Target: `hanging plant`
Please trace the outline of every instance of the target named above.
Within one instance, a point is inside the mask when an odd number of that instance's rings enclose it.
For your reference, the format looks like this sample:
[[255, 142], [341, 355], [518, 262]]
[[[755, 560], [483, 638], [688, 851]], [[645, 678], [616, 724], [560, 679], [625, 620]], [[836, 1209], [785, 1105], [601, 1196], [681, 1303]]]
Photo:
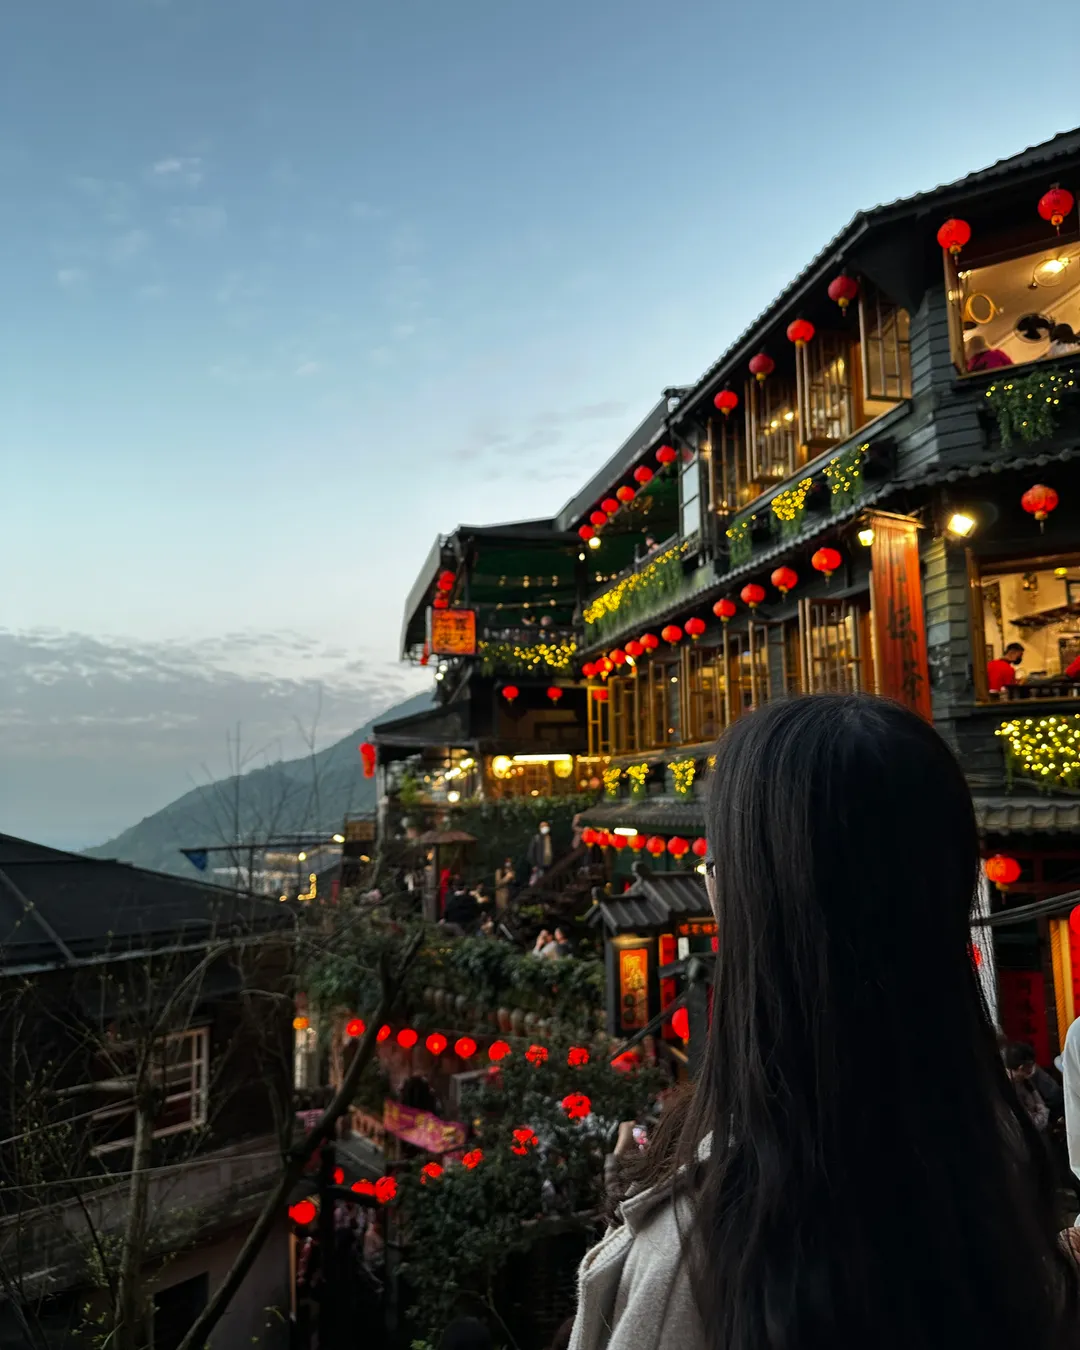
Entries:
[[776, 495], [771, 502], [771, 509], [778, 522], [781, 539], [789, 539], [798, 534], [804, 518], [806, 497], [813, 483], [813, 478], [806, 478], [793, 487]]
[[610, 799], [617, 799], [622, 771], [618, 768], [609, 767], [603, 770], [603, 779], [605, 792], [605, 796]]
[[687, 798], [693, 795], [693, 785], [696, 774], [696, 762], [691, 758], [671, 762], [670, 767], [672, 774], [675, 796], [683, 798]]
[[630, 783], [630, 794], [631, 800], [640, 800], [646, 796], [646, 783], [651, 767], [646, 763], [629, 765], [625, 770], [625, 775]]
[[636, 615], [656, 612], [659, 599], [676, 596], [684, 581], [682, 559], [687, 547], [684, 541], [651, 559], [640, 571], [633, 572], [599, 595], [585, 607], [583, 616], [586, 625], [601, 637], [605, 631], [620, 629]]
[[823, 468], [823, 473], [830, 485], [830, 505], [832, 514], [839, 513], [855, 503], [862, 489], [862, 465], [868, 450], [868, 442], [848, 450], [828, 461]]
[[726, 536], [729, 542], [729, 552], [730, 564], [732, 568], [739, 566], [750, 560], [752, 553], [752, 528], [755, 517], [751, 516], [735, 522], [726, 530]]
[[1031, 374], [994, 381], [984, 392], [989, 406], [996, 418], [1002, 447], [1007, 449], [1016, 437], [1028, 444], [1053, 436], [1057, 428], [1061, 398], [1076, 388], [1076, 371], [1072, 368], [1059, 371], [1035, 371]]

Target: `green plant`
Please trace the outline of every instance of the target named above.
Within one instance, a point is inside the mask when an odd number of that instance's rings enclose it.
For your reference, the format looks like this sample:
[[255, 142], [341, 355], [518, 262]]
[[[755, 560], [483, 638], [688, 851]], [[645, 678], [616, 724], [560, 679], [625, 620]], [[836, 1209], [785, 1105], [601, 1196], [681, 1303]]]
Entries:
[[483, 641], [478, 644], [481, 670], [486, 675], [505, 673], [525, 674], [544, 672], [566, 672], [572, 664], [577, 648], [573, 641], [553, 639], [529, 644], [506, 641]]
[[583, 616], [591, 641], [624, 626], [636, 617], [646, 617], [662, 603], [673, 599], [684, 586], [682, 560], [687, 548], [686, 542], [680, 542], [650, 560], [641, 568], [624, 577], [592, 600], [585, 608]]
[[640, 800], [646, 796], [646, 785], [650, 770], [650, 766], [646, 763], [627, 766], [625, 774], [631, 785], [630, 795], [632, 800]]
[[1018, 718], [1002, 723], [995, 734], [1004, 740], [1006, 773], [1010, 788], [1017, 777], [1021, 778], [1043, 791], [1080, 792], [1080, 715], [1058, 715], [1040, 718]]
[[729, 557], [731, 567], [737, 567], [750, 560], [752, 553], [752, 542], [751, 533], [755, 516], [752, 515], [741, 520], [735, 521], [726, 531], [726, 536], [729, 542]]
[[1051, 437], [1056, 429], [1061, 399], [1076, 388], [1076, 373], [1072, 368], [1060, 371], [1036, 370], [1028, 375], [1012, 376], [995, 381], [984, 391], [989, 406], [996, 418], [1002, 446], [1008, 448], [1016, 436], [1026, 444]]
[[798, 534], [805, 515], [805, 500], [813, 482], [813, 478], [806, 478], [793, 487], [777, 494], [770, 503], [771, 509], [778, 523], [781, 539], [790, 539]]
[[868, 442], [851, 448], [831, 459], [824, 465], [823, 472], [830, 486], [830, 510], [836, 514], [854, 504], [860, 494], [862, 486], [862, 464], [868, 449]]

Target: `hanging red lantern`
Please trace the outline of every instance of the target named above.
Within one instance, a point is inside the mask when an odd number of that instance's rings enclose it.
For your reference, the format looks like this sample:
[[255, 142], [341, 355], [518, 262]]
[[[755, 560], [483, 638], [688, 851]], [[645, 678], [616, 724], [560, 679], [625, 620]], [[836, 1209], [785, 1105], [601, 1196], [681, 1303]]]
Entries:
[[317, 1206], [310, 1200], [304, 1199], [289, 1207], [288, 1212], [289, 1218], [295, 1223], [301, 1226], [308, 1226], [317, 1216]]
[[511, 1053], [511, 1047], [505, 1040], [497, 1040], [489, 1047], [488, 1054], [489, 1060], [494, 1063], [497, 1063], [508, 1057]]
[[1080, 939], [1080, 906], [1076, 906], [1071, 911], [1069, 917], [1069, 924], [1071, 932]]
[[609, 846], [616, 850], [617, 852], [621, 852], [627, 846], [627, 837], [616, 832], [609, 834]]
[[775, 362], [766, 352], [760, 352], [750, 359], [748, 367], [759, 383], [763, 383], [775, 369]]
[[588, 524], [583, 524], [578, 529], [578, 533], [583, 542], [587, 542], [596, 537], [596, 529], [592, 526]]
[[667, 842], [667, 850], [677, 861], [686, 855], [690, 848], [690, 843], [684, 838], [680, 836], [674, 836]]
[[512, 1151], [516, 1156], [526, 1156], [530, 1150], [537, 1147], [539, 1140], [534, 1130], [530, 1127], [520, 1127], [513, 1130], [512, 1135], [513, 1140]]
[[596, 663], [598, 671], [602, 674], [607, 675], [614, 669], [614, 665], [609, 657], [604, 656]]
[[400, 1031], [397, 1036], [397, 1042], [400, 1047], [407, 1050], [411, 1050], [417, 1043], [418, 1039], [418, 1035], [416, 1031], [410, 1028], [405, 1028]]
[[471, 1058], [475, 1054], [477, 1047], [476, 1042], [470, 1037], [466, 1036], [458, 1039], [455, 1043], [454, 1048], [454, 1052], [457, 1057], [464, 1060]]
[[740, 593], [740, 597], [749, 608], [754, 609], [764, 601], [766, 597], [766, 593], [763, 587], [756, 583], [749, 583], [742, 588]]
[[1021, 499], [1021, 504], [1024, 510], [1033, 516], [1040, 526], [1041, 531], [1044, 527], [1044, 523], [1048, 516], [1059, 505], [1059, 498], [1057, 493], [1054, 489], [1042, 484], [1037, 484], [1026, 490]]
[[1004, 890], [1018, 880], [1021, 874], [1021, 866], [1016, 859], [1006, 855], [996, 854], [984, 860], [983, 867], [986, 877], [997, 886], [999, 890]]
[[842, 565], [842, 556], [836, 549], [829, 547], [824, 547], [817, 550], [811, 558], [811, 564], [814, 569], [824, 574], [827, 579]]
[[664, 627], [661, 631], [661, 637], [673, 647], [683, 638], [683, 631], [678, 625], [670, 624]]
[[647, 651], [655, 651], [659, 646], [659, 639], [653, 633], [646, 633], [641, 636], [640, 642], [643, 648]]
[[512, 704], [519, 696], [520, 691], [518, 687], [512, 684], [503, 686], [501, 693], [507, 702]]
[[440, 1033], [432, 1033], [426, 1039], [425, 1046], [429, 1053], [433, 1055], [438, 1056], [445, 1052], [448, 1043], [446, 1037]]
[[677, 452], [671, 445], [660, 445], [656, 453], [657, 460], [663, 467], [674, 463], [677, 457]]
[[615, 648], [609, 654], [609, 658], [615, 667], [620, 667], [626, 663], [627, 657], [626, 651], [620, 648]]
[[462, 1165], [468, 1170], [475, 1170], [483, 1160], [484, 1155], [482, 1150], [478, 1148], [469, 1151], [464, 1154], [461, 1159]]
[[619, 503], [614, 497], [607, 497], [601, 501], [600, 505], [601, 509], [609, 516], [616, 514], [619, 508]]
[[737, 607], [735, 602], [728, 598], [722, 598], [713, 605], [713, 613], [725, 623], [729, 622], [732, 617], [737, 613]]
[[587, 847], [591, 847], [595, 845], [597, 841], [597, 831], [590, 827], [585, 827], [581, 833], [581, 842]]
[[714, 405], [726, 418], [738, 406], [739, 400], [737, 393], [729, 389], [721, 389], [713, 398]]
[[358, 1038], [363, 1035], [366, 1029], [366, 1025], [362, 1019], [353, 1017], [347, 1021], [345, 1031], [347, 1036], [351, 1038]]
[[683, 1041], [687, 1041], [690, 1035], [688, 1010], [684, 1007], [680, 1007], [673, 1014], [671, 1020], [672, 1027], [675, 1032]]
[[797, 573], [791, 568], [786, 566], [782, 566], [773, 571], [770, 579], [773, 586], [783, 594], [786, 594], [797, 585], [798, 579]]
[[706, 626], [705, 622], [696, 615], [686, 620], [685, 627], [685, 633], [695, 641], [705, 632]]
[[572, 1121], [586, 1119], [592, 1112], [591, 1100], [583, 1093], [572, 1093], [562, 1099], [561, 1105], [568, 1118]]
[[1038, 203], [1038, 212], [1042, 219], [1049, 221], [1060, 234], [1060, 227], [1067, 215], [1073, 210], [1074, 198], [1072, 193], [1058, 184], [1054, 184], [1040, 199]]
[[609, 701], [609, 691], [604, 688], [594, 688], [591, 692], [594, 700], [601, 703], [605, 703]]
[[375, 1195], [380, 1204], [390, 1204], [397, 1196], [397, 1183], [394, 1177], [385, 1176], [378, 1179], [375, 1183]]
[[798, 348], [804, 347], [814, 338], [816, 330], [811, 322], [803, 318], [796, 318], [787, 328], [786, 333], [788, 338]]
[[547, 1061], [549, 1057], [548, 1049], [544, 1046], [539, 1044], [532, 1044], [527, 1049], [525, 1053], [525, 1060], [536, 1068]]
[[445, 595], [437, 595], [433, 598], [432, 605], [433, 609], [441, 611], [449, 609], [450, 601]]
[[362, 760], [364, 777], [368, 779], [375, 777], [377, 750], [373, 743], [366, 741], [359, 746], [359, 752]]
[[590, 515], [590, 520], [593, 526], [599, 529], [607, 523], [608, 519], [606, 513], [600, 510], [594, 510]]
[[638, 833], [628, 838], [628, 844], [631, 850], [636, 853], [642, 851], [645, 847], [647, 841], [644, 835]]
[[377, 1042], [382, 1043], [388, 1040], [392, 1033], [391, 1027], [387, 1024], [383, 1024], [379, 1029], [377, 1036]]
[[455, 584], [456, 578], [456, 574], [450, 570], [444, 570], [439, 574], [436, 584], [438, 590], [444, 592], [448, 592], [452, 590]]
[[437, 1180], [442, 1177], [444, 1168], [441, 1164], [434, 1162], [428, 1162], [421, 1169], [421, 1184], [427, 1184], [427, 1182]]
[[589, 662], [582, 665], [582, 674], [584, 678], [591, 679], [595, 677], [598, 672], [594, 663]]
[[653, 470], [645, 465], [640, 465], [634, 470], [633, 475], [634, 479], [639, 485], [644, 486], [651, 482], [654, 476]]
[[549, 686], [546, 692], [546, 696], [553, 704], [557, 704], [563, 695], [563, 690], [556, 686]]
[[571, 1046], [568, 1051], [567, 1063], [569, 1067], [581, 1067], [587, 1065], [590, 1057], [587, 1047], [579, 1046]]
[[666, 850], [666, 843], [664, 839], [657, 834], [648, 838], [646, 845], [647, 851], [654, 857], [660, 857]]
[[636, 495], [634, 489], [626, 485], [622, 485], [616, 491], [616, 497], [618, 501], [625, 505], [633, 501]]
[[966, 221], [956, 218], [950, 218], [943, 223], [937, 233], [937, 240], [940, 246], [947, 251], [954, 257], [958, 256], [963, 247], [970, 241], [972, 233], [970, 225]]
[[838, 305], [841, 311], [845, 311], [851, 302], [858, 294], [858, 283], [856, 279], [845, 273], [841, 273], [830, 282], [827, 292], [829, 297]]
[[597, 846], [603, 849], [609, 846], [609, 833], [605, 830], [598, 830], [596, 833], [596, 842]]
[[375, 1184], [366, 1178], [353, 1183], [350, 1189], [354, 1193], [371, 1197], [375, 1196]]
[[704, 858], [708, 852], [708, 841], [703, 837], [698, 837], [692, 842], [691, 849], [694, 855], [700, 858]]
[[635, 639], [631, 639], [626, 643], [625, 650], [627, 656], [636, 659], [644, 654], [644, 648], [640, 642]]

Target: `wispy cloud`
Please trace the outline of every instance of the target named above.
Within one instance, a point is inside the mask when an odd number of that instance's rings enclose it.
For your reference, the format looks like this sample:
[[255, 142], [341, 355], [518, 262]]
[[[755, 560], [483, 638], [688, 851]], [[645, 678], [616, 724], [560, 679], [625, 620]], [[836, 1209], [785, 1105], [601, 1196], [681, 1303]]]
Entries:
[[197, 187], [203, 180], [204, 175], [202, 158], [192, 156], [169, 156], [155, 162], [148, 171], [147, 177], [153, 182], [161, 186], [191, 188]]
[[80, 288], [88, 279], [88, 274], [84, 269], [71, 267], [59, 269], [55, 275], [56, 284], [62, 289], [73, 290]]
[[306, 360], [301, 362], [296, 368], [294, 374], [299, 377], [304, 378], [313, 376], [319, 373], [322, 367], [319, 362], [312, 360]]
[[464, 463], [483, 463], [485, 477], [501, 478], [520, 473], [522, 461], [543, 451], [545, 475], [550, 479], [581, 476], [583, 463], [594, 451], [611, 453], [616, 447], [607, 434], [593, 426], [622, 416], [628, 410], [623, 402], [610, 400], [589, 404], [580, 404], [564, 409], [540, 410], [514, 428], [488, 422], [477, 422], [464, 443], [449, 451], [449, 458]]
[[201, 239], [208, 239], [216, 237], [223, 233], [227, 227], [228, 219], [226, 210], [219, 206], [185, 205], [173, 207], [169, 214], [169, 222], [172, 227], [190, 236]]

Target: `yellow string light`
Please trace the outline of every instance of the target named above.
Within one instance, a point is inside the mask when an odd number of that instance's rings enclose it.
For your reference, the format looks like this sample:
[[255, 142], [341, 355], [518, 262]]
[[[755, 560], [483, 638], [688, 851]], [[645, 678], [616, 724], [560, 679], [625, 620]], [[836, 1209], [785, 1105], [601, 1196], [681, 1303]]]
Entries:
[[677, 796], [688, 796], [691, 792], [696, 773], [696, 762], [692, 759], [686, 759], [671, 762], [670, 767], [672, 772], [675, 792]]
[[1018, 718], [1004, 723], [994, 732], [1006, 742], [1006, 767], [1010, 779], [1017, 776], [1025, 778], [1046, 789], [1057, 787], [1080, 791], [1080, 716], [1064, 715], [1039, 718]]
[[622, 771], [618, 768], [610, 767], [603, 770], [603, 779], [606, 796], [610, 798], [617, 798], [618, 791], [618, 787]]
[[505, 641], [501, 642], [481, 641], [478, 645], [478, 653], [485, 664], [493, 668], [504, 668], [511, 667], [524, 670], [567, 670], [573, 662], [577, 649], [573, 641], [561, 640], [526, 645]]
[[810, 478], [805, 478], [794, 487], [776, 495], [771, 502], [771, 509], [775, 516], [782, 522], [790, 523], [799, 519], [803, 511], [805, 499], [814, 481]]
[[682, 557], [688, 546], [686, 542], [681, 542], [648, 562], [644, 568], [625, 577], [593, 600], [582, 612], [586, 625], [592, 625], [607, 615], [614, 614], [630, 596], [655, 584], [661, 575]]

